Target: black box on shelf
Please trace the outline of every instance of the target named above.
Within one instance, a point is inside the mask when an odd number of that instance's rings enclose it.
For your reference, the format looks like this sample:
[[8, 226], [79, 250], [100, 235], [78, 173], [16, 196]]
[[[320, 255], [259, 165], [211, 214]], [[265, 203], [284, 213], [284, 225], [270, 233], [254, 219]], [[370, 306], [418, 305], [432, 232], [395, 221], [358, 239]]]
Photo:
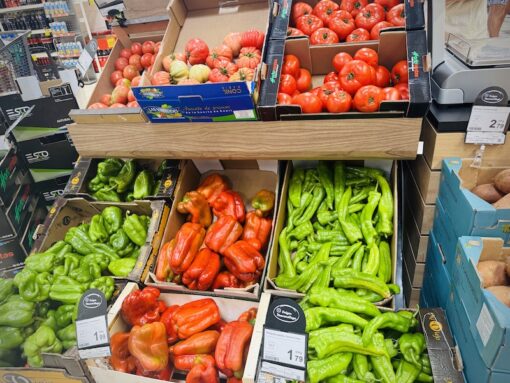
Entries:
[[21, 184], [26, 183], [28, 180], [26, 168], [14, 149], [11, 149], [4, 157], [0, 159], [0, 205], [7, 207], [10, 205], [15, 195]]
[[33, 193], [32, 184], [26, 184], [20, 186], [10, 206], [7, 210], [7, 217], [15, 233], [20, 237], [24, 231], [34, 210], [37, 203], [37, 198]]

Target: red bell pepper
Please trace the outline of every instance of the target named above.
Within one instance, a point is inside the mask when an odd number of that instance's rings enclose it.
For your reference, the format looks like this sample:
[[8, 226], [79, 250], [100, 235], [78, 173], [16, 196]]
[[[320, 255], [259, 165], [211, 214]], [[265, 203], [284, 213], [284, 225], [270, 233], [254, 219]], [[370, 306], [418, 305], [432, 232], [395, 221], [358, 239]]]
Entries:
[[239, 280], [233, 274], [228, 271], [221, 271], [216, 277], [213, 284], [213, 290], [216, 289], [221, 289], [226, 287], [229, 288], [239, 288], [241, 284]]
[[193, 261], [203, 241], [205, 234], [205, 229], [199, 224], [187, 222], [180, 228], [175, 237], [175, 243], [170, 258], [170, 265], [171, 271], [175, 274], [180, 274], [187, 270]]
[[174, 327], [172, 322], [172, 318], [175, 312], [180, 306], [178, 305], [171, 305], [162, 313], [161, 317], [160, 322], [164, 324], [166, 329], [167, 335], [167, 340], [168, 344], [172, 344], [176, 343], [179, 339], [177, 332]]
[[228, 323], [221, 334], [216, 347], [215, 354], [216, 363], [221, 372], [222, 372], [228, 377], [234, 376], [238, 378], [242, 378], [245, 362], [247, 355], [247, 350], [253, 331], [253, 327], [250, 323], [243, 321], [234, 321]]
[[175, 244], [175, 238], [170, 241], [165, 243], [161, 248], [158, 256], [156, 270], [155, 275], [156, 273], [156, 278], [160, 281], [166, 281], [170, 280], [175, 276], [171, 272], [170, 261], [171, 257]]
[[215, 367], [216, 364], [215, 359], [212, 355], [206, 354], [194, 354], [190, 355], [184, 355], [174, 356], [172, 360], [174, 365], [176, 369], [183, 371], [189, 371], [196, 365], [203, 365], [208, 366]]
[[218, 331], [208, 330], [195, 334], [190, 337], [186, 339], [181, 341], [173, 346], [169, 350], [170, 354], [177, 356], [185, 355], [204, 354], [213, 354], [220, 334]]
[[268, 243], [272, 227], [272, 222], [271, 218], [264, 218], [259, 216], [255, 211], [250, 211], [246, 216], [246, 220], [243, 233], [242, 239], [250, 244], [259, 251], [266, 247], [267, 243]]
[[251, 245], [247, 242], [242, 240], [235, 243], [225, 250], [224, 259], [225, 265], [230, 272], [243, 282], [256, 282], [260, 277], [265, 265], [265, 261], [262, 255]]
[[205, 298], [186, 303], [178, 308], [172, 316], [172, 323], [180, 339], [185, 339], [195, 334], [205, 330], [214, 324], [219, 322], [221, 319], [218, 306], [214, 300], [210, 298]]
[[222, 176], [217, 173], [213, 173], [208, 176], [204, 179], [196, 190], [198, 192], [204, 196], [207, 200], [210, 206], [215, 201], [220, 193], [224, 191], [229, 189], [226, 180]]
[[242, 313], [237, 320], [239, 321], [243, 321], [251, 323], [253, 325], [256, 318], [257, 312], [257, 308], [253, 307], [248, 310]]
[[208, 365], [201, 364], [197, 364], [189, 371], [186, 377], [186, 383], [219, 383], [219, 376], [218, 371], [215, 367]]
[[212, 216], [210, 208], [207, 199], [200, 193], [196, 191], [192, 191], [185, 194], [182, 201], [178, 203], [177, 207], [177, 211], [183, 214], [189, 213], [188, 220], [193, 223], [197, 223], [207, 227], [212, 223]]
[[216, 276], [219, 272], [221, 264], [219, 255], [207, 248], [202, 248], [198, 253], [192, 263], [184, 273], [182, 277], [182, 283], [191, 289], [203, 291], [208, 290], [212, 285]]
[[226, 325], [228, 323], [224, 320], [222, 319], [221, 318], [219, 322], [215, 324], [210, 327], [209, 326], [209, 330], [213, 330], [218, 332], [221, 333]]
[[145, 377], [167, 381], [169, 381], [172, 374], [172, 368], [168, 364], [167, 367], [160, 371], [144, 371], [142, 367], [141, 367], [138, 362], [138, 367], [136, 371], [136, 375]]
[[126, 332], [118, 332], [113, 335], [110, 339], [110, 345], [111, 351], [110, 364], [114, 370], [127, 373], [131, 373], [135, 371], [136, 367], [135, 362], [135, 358], [130, 354], [128, 346], [128, 342], [130, 334]]
[[142, 290], [137, 290], [130, 293], [124, 300], [121, 307], [121, 315], [126, 322], [131, 325], [142, 325], [160, 320], [160, 313], [166, 309], [164, 302], [158, 300], [160, 293], [159, 289], [152, 287], [146, 287]]
[[140, 326], [134, 326], [131, 330], [128, 344], [130, 353], [135, 357], [144, 371], [161, 371], [168, 367], [168, 349], [166, 329], [163, 323], [159, 322], [154, 322]]
[[237, 193], [231, 190], [227, 190], [220, 193], [218, 197], [212, 204], [213, 209], [213, 213], [216, 217], [220, 217], [225, 215], [229, 215], [233, 216], [236, 220], [240, 222], [244, 222], [245, 216], [245, 208], [243, 200], [241, 196]]
[[243, 227], [232, 215], [226, 215], [220, 217], [217, 221], [212, 224], [207, 231], [204, 241], [207, 247], [216, 252], [222, 254], [226, 249], [240, 238], [243, 232]]
[[263, 189], [256, 193], [255, 197], [251, 200], [251, 204], [254, 209], [258, 215], [262, 217], [266, 216], [273, 210], [275, 202], [275, 193], [265, 189]]
[[228, 378], [227, 379], [227, 383], [242, 383], [242, 379], [241, 379], [234, 377], [230, 377]]

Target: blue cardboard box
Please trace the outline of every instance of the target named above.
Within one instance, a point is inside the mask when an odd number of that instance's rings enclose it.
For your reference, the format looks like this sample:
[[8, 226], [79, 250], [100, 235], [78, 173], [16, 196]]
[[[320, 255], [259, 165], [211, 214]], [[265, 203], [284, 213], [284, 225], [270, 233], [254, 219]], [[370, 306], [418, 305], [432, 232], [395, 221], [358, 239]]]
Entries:
[[431, 232], [430, 235], [427, 254], [425, 273], [421, 294], [420, 302], [427, 304], [427, 307], [441, 307], [445, 309], [451, 286], [451, 278], [448, 273], [444, 258], [433, 232]]
[[[469, 382], [478, 383], [508, 383], [510, 380], [510, 372], [500, 371], [487, 367], [481, 355], [478, 347], [473, 336], [472, 326], [470, 326], [467, 317], [466, 306], [459, 297], [457, 286], [452, 285], [452, 289], [448, 303], [447, 310], [448, 321], [461, 355], [465, 377]], [[509, 364], [507, 358], [507, 365]]]
[[492, 167], [471, 168], [472, 159], [448, 158], [443, 160], [439, 198], [445, 211], [449, 214], [453, 225], [453, 230], [458, 237], [463, 236], [501, 237], [506, 243], [510, 244], [510, 209], [497, 209], [471, 192], [470, 190], [477, 185], [492, 182], [493, 178], [497, 173], [506, 168]]
[[455, 233], [453, 229], [453, 224], [448, 213], [444, 208], [439, 197], [436, 201], [436, 207], [434, 221], [432, 231], [446, 262], [446, 267], [450, 275], [453, 275], [453, 270], [455, 266], [455, 259], [456, 249], [459, 237]]
[[503, 248], [503, 241], [499, 238], [461, 237], [459, 241], [459, 245], [456, 259], [458, 266], [453, 276], [453, 282], [458, 288], [458, 296], [466, 309], [466, 316], [472, 330], [474, 341], [487, 367], [502, 371], [510, 371], [510, 309], [496, 298], [493, 294], [483, 288], [482, 282], [477, 271], [478, 261], [495, 260], [505, 261], [510, 255], [510, 248]]

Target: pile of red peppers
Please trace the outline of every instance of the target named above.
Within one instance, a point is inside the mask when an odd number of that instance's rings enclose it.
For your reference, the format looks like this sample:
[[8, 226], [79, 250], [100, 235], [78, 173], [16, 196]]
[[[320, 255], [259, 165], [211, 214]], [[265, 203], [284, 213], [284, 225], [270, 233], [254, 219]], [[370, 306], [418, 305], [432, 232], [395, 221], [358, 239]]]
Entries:
[[174, 369], [186, 374], [186, 383], [219, 383], [219, 371], [228, 378], [227, 383], [241, 383], [249, 345], [253, 331], [253, 325], [257, 312], [256, 308], [252, 308], [240, 315], [238, 319], [227, 323], [222, 319], [216, 302], [210, 298], [199, 299], [185, 304], [167, 306], [159, 297], [161, 292], [155, 287], [145, 287], [144, 289], [131, 292], [122, 303], [121, 314], [124, 320], [132, 326], [130, 332], [120, 332], [113, 335], [110, 340], [111, 351], [110, 364], [117, 371], [163, 380], [170, 380]]
[[264, 253], [268, 243], [272, 226], [271, 214], [275, 203], [275, 193], [264, 189], [259, 191], [251, 200], [252, 211], [246, 212], [244, 201], [240, 194], [230, 189], [226, 179], [216, 172], [205, 178], [196, 190], [187, 192], [177, 206], [178, 212], [189, 215], [187, 221], [179, 230], [173, 239], [163, 245], [159, 253], [155, 272], [156, 278], [160, 281], [183, 284], [190, 289], [204, 291], [225, 288], [236, 288], [248, 286], [258, 282], [265, 265]]

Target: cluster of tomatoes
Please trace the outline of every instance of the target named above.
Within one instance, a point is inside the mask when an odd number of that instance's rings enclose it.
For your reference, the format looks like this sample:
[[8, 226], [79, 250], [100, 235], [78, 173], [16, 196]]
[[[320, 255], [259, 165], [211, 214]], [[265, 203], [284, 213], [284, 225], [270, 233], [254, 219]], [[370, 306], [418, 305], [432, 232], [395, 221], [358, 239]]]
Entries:
[[291, 19], [293, 26], [288, 29], [288, 36], [297, 36], [304, 35], [309, 36], [312, 45], [327, 44], [372, 40], [378, 40], [380, 31], [386, 28], [405, 26], [405, 13], [404, 4], [399, 0], [375, 0], [371, 3], [367, 0], [343, 0], [336, 2], [329, 0], [321, 0], [313, 7], [305, 2], [297, 2], [292, 6]]
[[300, 105], [303, 113], [319, 113], [323, 112], [342, 113], [353, 110], [361, 112], [373, 112], [378, 111], [382, 100], [409, 100], [408, 79], [408, 68], [406, 59], [399, 61], [390, 69], [378, 64], [378, 55], [376, 51], [370, 48], [360, 48], [353, 57], [345, 52], [340, 52], [334, 56], [332, 63], [335, 70], [325, 76], [322, 85], [312, 89], [312, 74], [306, 69], [301, 67], [299, 59], [294, 55], [289, 54], [284, 56], [282, 71], [277, 99], [278, 104]]
[[130, 48], [125, 48], [121, 50], [120, 55], [114, 62], [115, 71], [110, 74], [110, 81], [114, 88], [111, 94], [107, 93], [101, 95], [99, 102], [91, 104], [88, 108], [93, 109], [135, 107], [139, 106], [130, 87], [140, 85], [141, 77], [141, 73], [145, 70], [150, 70], [160, 49], [161, 42], [146, 41], [142, 43], [134, 42]]

